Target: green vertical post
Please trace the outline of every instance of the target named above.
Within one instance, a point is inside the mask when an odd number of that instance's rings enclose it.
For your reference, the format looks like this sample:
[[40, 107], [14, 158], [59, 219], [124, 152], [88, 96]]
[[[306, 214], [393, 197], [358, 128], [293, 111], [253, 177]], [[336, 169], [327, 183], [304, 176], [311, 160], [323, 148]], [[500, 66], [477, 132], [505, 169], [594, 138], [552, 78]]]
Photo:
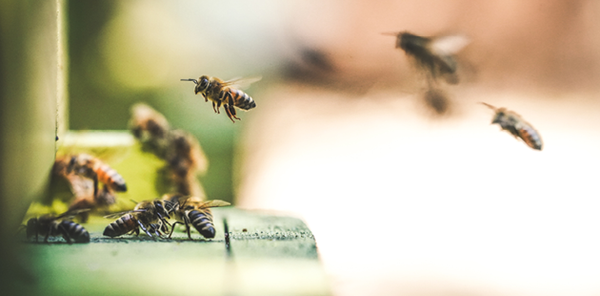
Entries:
[[64, 17], [64, 4], [62, 0], [47, 1], [5, 0], [0, 3], [0, 210], [0, 283], [5, 295], [16, 295], [28, 291], [35, 281], [27, 270], [27, 266], [19, 256], [15, 234], [31, 201], [42, 195], [48, 186], [48, 177], [54, 160], [57, 143], [55, 139], [58, 129], [63, 129], [63, 124], [58, 106], [65, 106], [65, 94], [66, 59], [63, 21]]

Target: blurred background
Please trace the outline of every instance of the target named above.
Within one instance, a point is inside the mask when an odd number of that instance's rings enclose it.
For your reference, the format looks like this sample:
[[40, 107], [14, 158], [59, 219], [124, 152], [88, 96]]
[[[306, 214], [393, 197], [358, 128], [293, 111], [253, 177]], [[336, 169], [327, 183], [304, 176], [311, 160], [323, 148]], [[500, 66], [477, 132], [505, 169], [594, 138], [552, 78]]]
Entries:
[[[600, 2], [592, 0], [468, 1], [340, 1], [139, 1], [65, 2], [68, 64], [68, 102], [63, 102], [69, 130], [127, 130], [131, 105], [143, 101], [165, 115], [173, 126], [195, 134], [210, 162], [208, 171], [201, 181], [209, 199], [231, 200], [241, 208], [278, 210], [302, 217], [313, 231], [335, 295], [594, 295], [600, 293], [600, 239], [595, 235], [600, 224], [596, 166], [600, 165], [599, 79], [600, 75]], [[407, 56], [395, 46], [396, 39], [381, 33], [405, 31], [424, 36], [459, 33], [467, 35], [472, 42], [458, 53], [460, 84], [442, 85], [447, 107], [438, 111], [422, 96], [427, 85]], [[210, 104], [193, 94], [193, 83], [178, 80], [208, 75], [225, 79], [262, 76], [262, 80], [244, 90], [256, 100], [257, 108], [238, 115], [242, 120], [232, 124], [225, 114], [215, 115]], [[545, 150], [536, 152], [490, 123], [493, 113], [481, 101], [514, 110], [540, 131]]]

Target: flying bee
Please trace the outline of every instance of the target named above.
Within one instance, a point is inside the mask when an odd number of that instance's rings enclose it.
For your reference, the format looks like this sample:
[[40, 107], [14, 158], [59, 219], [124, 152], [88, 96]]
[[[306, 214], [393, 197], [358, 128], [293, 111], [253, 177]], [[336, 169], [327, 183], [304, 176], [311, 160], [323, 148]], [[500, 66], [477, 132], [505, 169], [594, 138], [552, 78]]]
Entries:
[[530, 148], [537, 150], [542, 150], [542, 140], [538, 131], [532, 127], [532, 125], [523, 120], [518, 114], [505, 108], [498, 108], [486, 103], [482, 102], [480, 103], [495, 111], [495, 114], [492, 120], [492, 124], [498, 123], [502, 129], [507, 131], [515, 137], [523, 140]]
[[213, 109], [218, 115], [220, 112], [220, 106], [223, 105], [228, 117], [235, 123], [234, 119], [241, 120], [236, 115], [235, 107], [246, 111], [256, 107], [256, 103], [254, 101], [249, 95], [238, 89], [234, 88], [234, 86], [243, 85], [248, 85], [261, 79], [261, 77], [245, 79], [236, 79], [225, 81], [215, 77], [211, 77], [204, 75], [197, 80], [195, 79], [180, 79], [180, 81], [193, 81], [196, 85], [194, 90], [195, 94], [201, 93], [207, 103], [209, 99], [212, 103]]
[[73, 216], [83, 211], [68, 211], [57, 216], [49, 214], [43, 215], [37, 218], [32, 218], [28, 220], [26, 227], [26, 234], [28, 238], [35, 236], [35, 241], [38, 242], [38, 234], [45, 235], [44, 242], [47, 243], [50, 236], [62, 236], [70, 245], [73, 241], [76, 243], [86, 243], [90, 242], [90, 236], [87, 230], [82, 226], [70, 220]]
[[94, 196], [98, 196], [98, 182], [102, 182], [110, 189], [117, 192], [123, 192], [127, 191], [125, 181], [121, 175], [115, 170], [111, 168], [100, 160], [87, 154], [82, 153], [71, 157], [66, 171], [69, 175], [72, 171], [77, 175], [92, 179], [94, 182]]
[[185, 225], [189, 240], [192, 240], [190, 229], [190, 224], [204, 237], [208, 239], [214, 238], [216, 234], [216, 230], [213, 223], [213, 217], [210, 208], [213, 207], [218, 207], [229, 206], [231, 203], [219, 200], [213, 200], [205, 201], [198, 197], [176, 194], [169, 196], [167, 195], [162, 198], [171, 201], [174, 205], [173, 211], [174, 213], [174, 217], [177, 221], [173, 225], [169, 239], [173, 233], [175, 225], [180, 224]]
[[443, 77], [449, 84], [458, 84], [457, 65], [454, 55], [469, 43], [469, 39], [465, 36], [461, 35], [446, 35], [434, 37], [424, 37], [405, 32], [397, 33], [382, 33], [385, 35], [397, 36], [396, 47], [404, 50], [406, 54], [414, 58], [418, 66], [426, 70], [434, 80], [439, 77]]
[[169, 212], [173, 211], [171, 201], [156, 199], [154, 200], [146, 200], [138, 203], [133, 210], [113, 214], [105, 216], [105, 218], [109, 218], [120, 217], [105, 228], [103, 235], [111, 237], [115, 237], [131, 233], [139, 234], [140, 227], [148, 236], [153, 237], [153, 234], [160, 237], [161, 236], [160, 229], [164, 232], [168, 231], [167, 225], [171, 224], [166, 220], [170, 217]]

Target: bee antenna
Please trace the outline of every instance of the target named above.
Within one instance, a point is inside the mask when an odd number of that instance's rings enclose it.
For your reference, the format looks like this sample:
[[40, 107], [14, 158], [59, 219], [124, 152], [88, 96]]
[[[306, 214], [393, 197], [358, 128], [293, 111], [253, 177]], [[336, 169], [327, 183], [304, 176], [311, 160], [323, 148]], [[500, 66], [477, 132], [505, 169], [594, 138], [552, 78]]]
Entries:
[[382, 35], [391, 36], [398, 36], [399, 32], [385, 32], [381, 33]]
[[494, 110], [496, 110], [499, 108], [495, 108], [497, 107], [491, 105], [484, 102], [479, 102], [479, 103], [484, 105]]
[[196, 84], [198, 84], [198, 81], [195, 79], [180, 79], [180, 81], [191, 81], [195, 83]]
[[137, 205], [138, 203], [138, 202], [132, 199], [129, 200]]

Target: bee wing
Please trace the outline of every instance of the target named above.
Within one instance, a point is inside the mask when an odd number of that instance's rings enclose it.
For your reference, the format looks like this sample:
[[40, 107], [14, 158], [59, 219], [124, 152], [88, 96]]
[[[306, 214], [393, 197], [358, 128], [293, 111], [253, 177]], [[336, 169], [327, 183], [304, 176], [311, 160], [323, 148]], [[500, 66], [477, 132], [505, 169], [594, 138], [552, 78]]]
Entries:
[[240, 78], [236, 78], [229, 80], [226, 81], [221, 84], [224, 86], [231, 86], [240, 89], [244, 89], [248, 87], [253, 83], [261, 80], [263, 76], [254, 76], [256, 77]]
[[93, 186], [94, 182], [91, 179], [85, 178], [79, 175], [74, 174], [70, 174], [66, 176], [68, 180], [73, 194], [77, 197], [87, 197], [93, 195]]
[[230, 203], [225, 201], [219, 200], [210, 200], [208, 201], [200, 202], [198, 206], [200, 208], [201, 208], [220, 207], [232, 205]]
[[114, 213], [107, 215], [103, 216], [103, 218], [118, 218], [126, 214], [134, 213], [139, 212], [145, 212], [148, 210], [144, 209], [140, 209], [136, 210], [132, 210], [120, 212]]
[[429, 44], [429, 50], [434, 54], [440, 56], [450, 56], [455, 54], [459, 52], [463, 48], [470, 43], [470, 39], [464, 35], [445, 35], [438, 37], [434, 38]]

